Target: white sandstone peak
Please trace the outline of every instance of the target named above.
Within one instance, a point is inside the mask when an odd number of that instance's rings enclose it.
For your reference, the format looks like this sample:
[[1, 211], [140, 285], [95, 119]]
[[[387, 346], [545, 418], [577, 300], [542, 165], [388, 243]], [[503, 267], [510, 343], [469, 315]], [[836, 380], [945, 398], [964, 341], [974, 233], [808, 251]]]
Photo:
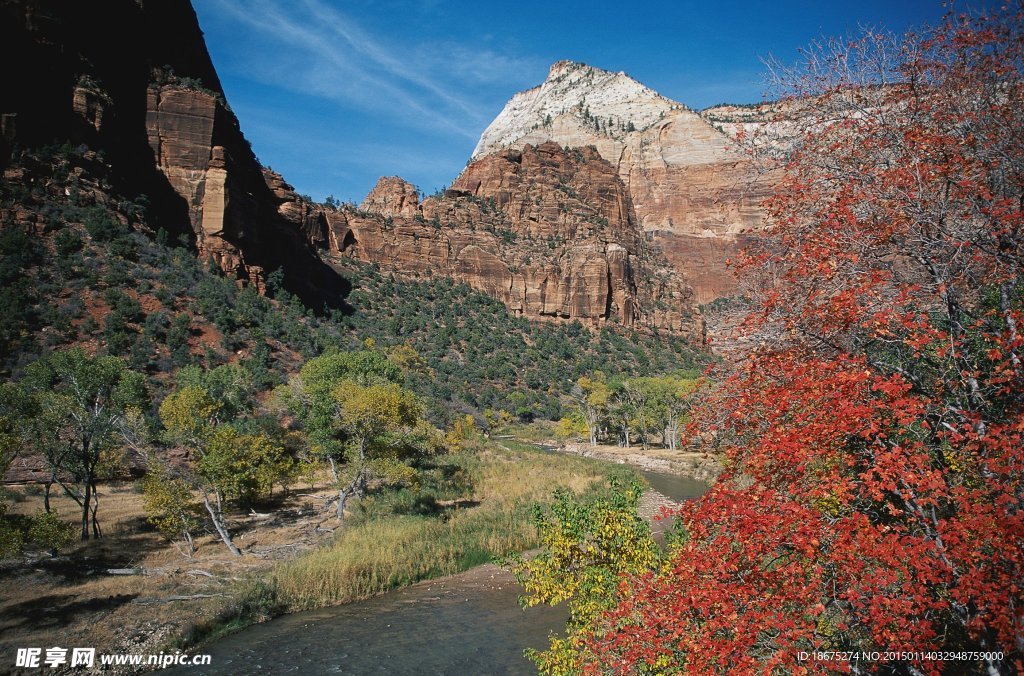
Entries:
[[686, 108], [682, 104], [669, 100], [622, 72], [615, 73], [574, 61], [564, 60], [553, 64], [545, 81], [537, 87], [516, 94], [484, 132], [473, 154], [474, 159], [500, 148], [516, 145], [527, 136], [534, 142], [543, 136], [557, 139], [572, 130], [574, 136], [591, 134], [612, 139], [622, 139], [628, 134], [646, 129], [672, 111]]
[[514, 95], [483, 133], [472, 159], [506, 150], [553, 141], [564, 147], [592, 147], [614, 168], [629, 194], [637, 218], [648, 237], [660, 247], [671, 262], [690, 276], [698, 303], [735, 292], [736, 285], [725, 262], [736, 253], [741, 237], [760, 227], [764, 215], [759, 203], [767, 194], [764, 182], [754, 185], [748, 159], [719, 120], [710, 113], [705, 117], [661, 95], [622, 72], [611, 72], [573, 61], [558, 61], [552, 65], [546, 79], [538, 86]]

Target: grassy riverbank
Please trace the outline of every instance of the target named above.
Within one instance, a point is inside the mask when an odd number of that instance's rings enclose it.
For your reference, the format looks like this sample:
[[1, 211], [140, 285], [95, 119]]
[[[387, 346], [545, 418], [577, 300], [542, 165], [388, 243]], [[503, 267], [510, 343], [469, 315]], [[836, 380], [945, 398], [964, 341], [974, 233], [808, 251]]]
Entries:
[[[384, 489], [356, 503], [341, 526], [322, 507], [331, 490], [322, 480], [276, 492], [273, 503], [260, 507], [261, 513], [238, 510], [229, 515], [229, 524], [244, 555], [234, 558], [210, 533], [197, 538], [198, 549], [189, 559], [145, 522], [140, 487], [130, 482], [101, 485], [104, 538], [77, 543], [59, 557], [36, 551], [0, 563], [0, 656], [12, 657], [19, 646], [92, 645], [99, 652], [157, 653], [170, 647], [186, 648], [278, 614], [361, 599], [421, 580], [458, 572], [510, 552], [528, 550], [539, 545], [530, 518], [531, 505], [549, 503], [556, 487], [584, 492], [629, 469], [585, 458], [543, 452], [509, 439], [480, 442], [474, 450], [435, 458], [420, 469], [421, 485], [400, 490]], [[41, 498], [31, 485], [4, 488], [14, 514], [31, 515], [41, 506]], [[76, 506], [65, 496], [56, 494], [50, 500], [63, 519], [74, 520]]]
[[271, 570], [251, 578], [219, 616], [212, 621], [194, 624], [185, 634], [182, 645], [193, 645], [277, 614], [361, 600], [421, 580], [457, 573], [510, 553], [528, 550], [540, 545], [530, 516], [534, 505], [550, 503], [557, 487], [580, 493], [603, 488], [611, 476], [634, 476], [631, 469], [585, 458], [541, 452], [530, 445], [510, 440], [484, 442], [475, 450], [444, 456], [423, 469], [420, 489], [386, 492], [364, 499], [343, 524], [330, 543], [279, 564]]

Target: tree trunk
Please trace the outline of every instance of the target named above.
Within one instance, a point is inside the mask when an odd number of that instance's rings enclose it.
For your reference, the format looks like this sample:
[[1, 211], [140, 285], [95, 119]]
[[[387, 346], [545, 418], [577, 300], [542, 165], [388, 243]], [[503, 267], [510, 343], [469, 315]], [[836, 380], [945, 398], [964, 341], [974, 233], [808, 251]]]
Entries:
[[337, 502], [337, 517], [340, 522], [344, 517], [344, 510], [348, 499], [354, 496], [361, 497], [365, 491], [366, 479], [361, 466], [356, 475], [348, 486], [339, 490], [339, 494]]
[[47, 514], [51, 513], [50, 498], [50, 494], [52, 485], [54, 480], [51, 475], [51, 479], [44, 483], [44, 509]]
[[210, 516], [213, 524], [220, 537], [231, 553], [237, 556], [242, 556], [241, 552], [234, 544], [224, 521], [219, 496], [216, 508], [211, 504], [208, 494], [204, 492], [203, 497], [204, 505]]
[[[1004, 317], [1008, 332], [1008, 339], [1007, 343], [1011, 346], [1015, 344], [1018, 336], [1017, 325], [1011, 310], [1011, 304], [1009, 299], [1011, 291], [1015, 285], [1003, 284], [1000, 287], [1000, 308]], [[1021, 369], [1021, 360], [1012, 348], [1010, 351], [1011, 362], [1017, 371]]]
[[338, 520], [341, 521], [344, 517], [344, 512], [347, 501], [350, 495], [348, 488], [339, 489], [339, 491], [336, 509], [336, 515]]
[[84, 493], [81, 505], [82, 509], [81, 516], [81, 540], [85, 541], [89, 540], [89, 528], [91, 500], [91, 491], [92, 487], [91, 482], [87, 479], [84, 486]]
[[99, 502], [98, 491], [94, 481], [92, 487], [93, 498], [90, 513], [92, 525], [93, 537], [98, 539], [102, 536], [102, 531], [99, 525], [97, 517], [98, 503]]

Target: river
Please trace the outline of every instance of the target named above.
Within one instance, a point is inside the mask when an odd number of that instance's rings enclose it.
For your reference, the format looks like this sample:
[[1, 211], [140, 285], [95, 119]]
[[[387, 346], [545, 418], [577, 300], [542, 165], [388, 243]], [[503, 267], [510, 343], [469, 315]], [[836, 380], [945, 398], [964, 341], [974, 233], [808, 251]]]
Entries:
[[[169, 670], [173, 674], [459, 674], [536, 674], [535, 666], [523, 656], [524, 647], [546, 648], [548, 633], [562, 630], [566, 617], [565, 609], [544, 606], [523, 610], [516, 601], [521, 590], [508, 572], [487, 564], [458, 575], [422, 582], [366, 601], [288, 615], [240, 631], [202, 649], [212, 655], [211, 667]], [[697, 498], [708, 486], [685, 477], [649, 472], [641, 472], [655, 490], [678, 501]]]

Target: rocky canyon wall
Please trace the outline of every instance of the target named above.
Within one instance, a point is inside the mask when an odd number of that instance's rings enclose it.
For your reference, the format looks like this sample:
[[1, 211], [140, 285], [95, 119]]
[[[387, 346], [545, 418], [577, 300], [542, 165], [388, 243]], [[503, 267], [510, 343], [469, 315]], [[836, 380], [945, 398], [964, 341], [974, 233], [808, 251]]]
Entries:
[[0, 0], [0, 54], [4, 63], [21, 65], [0, 71], [0, 118], [3, 122], [0, 151], [58, 143], [83, 144], [100, 153], [120, 194], [145, 195], [150, 203], [148, 223], [173, 235], [188, 235], [202, 259], [211, 259], [238, 282], [262, 288], [264, 276], [275, 268], [284, 270], [286, 286], [316, 307], [342, 304], [347, 283], [319, 259], [306, 223], [281, 216], [280, 201], [264, 180], [263, 171], [226, 100], [189, 0], [111, 0], [100, 3], [68, 3], [57, 0]]
[[[451, 277], [500, 300], [515, 313], [537, 320], [578, 320], [593, 327], [614, 326], [673, 332], [697, 343], [703, 342], [703, 322], [693, 303], [693, 292], [644, 238], [627, 192], [613, 167], [591, 149], [564, 149], [553, 142], [490, 155], [470, 164], [450, 189], [421, 201], [414, 187], [397, 177], [383, 177], [359, 208], [328, 209], [306, 204], [276, 174], [266, 178], [280, 200], [282, 217], [304, 221], [303, 229], [311, 239], [322, 242], [328, 251], [410, 275]], [[302, 208], [313, 208], [307, 215], [296, 213]]]
[[[11, 148], [63, 142], [88, 145], [107, 164], [119, 194], [150, 198], [149, 225], [189, 238], [199, 256], [214, 263], [234, 279], [262, 290], [268, 273], [283, 269], [285, 285], [314, 307], [342, 305], [348, 285], [320, 256], [349, 256], [407, 274], [450, 276], [503, 301], [512, 311], [531, 318], [668, 331], [702, 342], [703, 322], [695, 304], [727, 290], [721, 263], [724, 242], [735, 242], [757, 219], [756, 200], [737, 187], [743, 161], [727, 138], [691, 112], [626, 77], [567, 62], [556, 64], [544, 86], [517, 96], [484, 135], [475, 158], [447, 192], [421, 200], [414, 187], [395, 177], [383, 179], [359, 208], [336, 209], [302, 200], [282, 177], [260, 166], [226, 100], [188, 0], [113, 0], [103, 3], [64, 3], [59, 0], [0, 0], [0, 50], [6, 63], [26, 63], [25, 69], [5, 69], [0, 78], [0, 165]], [[586, 92], [587, 105], [576, 105], [579, 92]], [[692, 277], [693, 287], [678, 272], [681, 267]]]
[[579, 63], [565, 61], [554, 64], [544, 84], [515, 95], [483, 134], [474, 153], [475, 158], [549, 140], [571, 147], [592, 146], [614, 167], [631, 196], [640, 225], [661, 246], [671, 263], [687, 277], [699, 304], [733, 293], [737, 285], [725, 262], [736, 253], [746, 237], [760, 229], [764, 214], [759, 203], [771, 192], [771, 181], [759, 175], [732, 138], [695, 112], [660, 95], [621, 72], [613, 73]]

